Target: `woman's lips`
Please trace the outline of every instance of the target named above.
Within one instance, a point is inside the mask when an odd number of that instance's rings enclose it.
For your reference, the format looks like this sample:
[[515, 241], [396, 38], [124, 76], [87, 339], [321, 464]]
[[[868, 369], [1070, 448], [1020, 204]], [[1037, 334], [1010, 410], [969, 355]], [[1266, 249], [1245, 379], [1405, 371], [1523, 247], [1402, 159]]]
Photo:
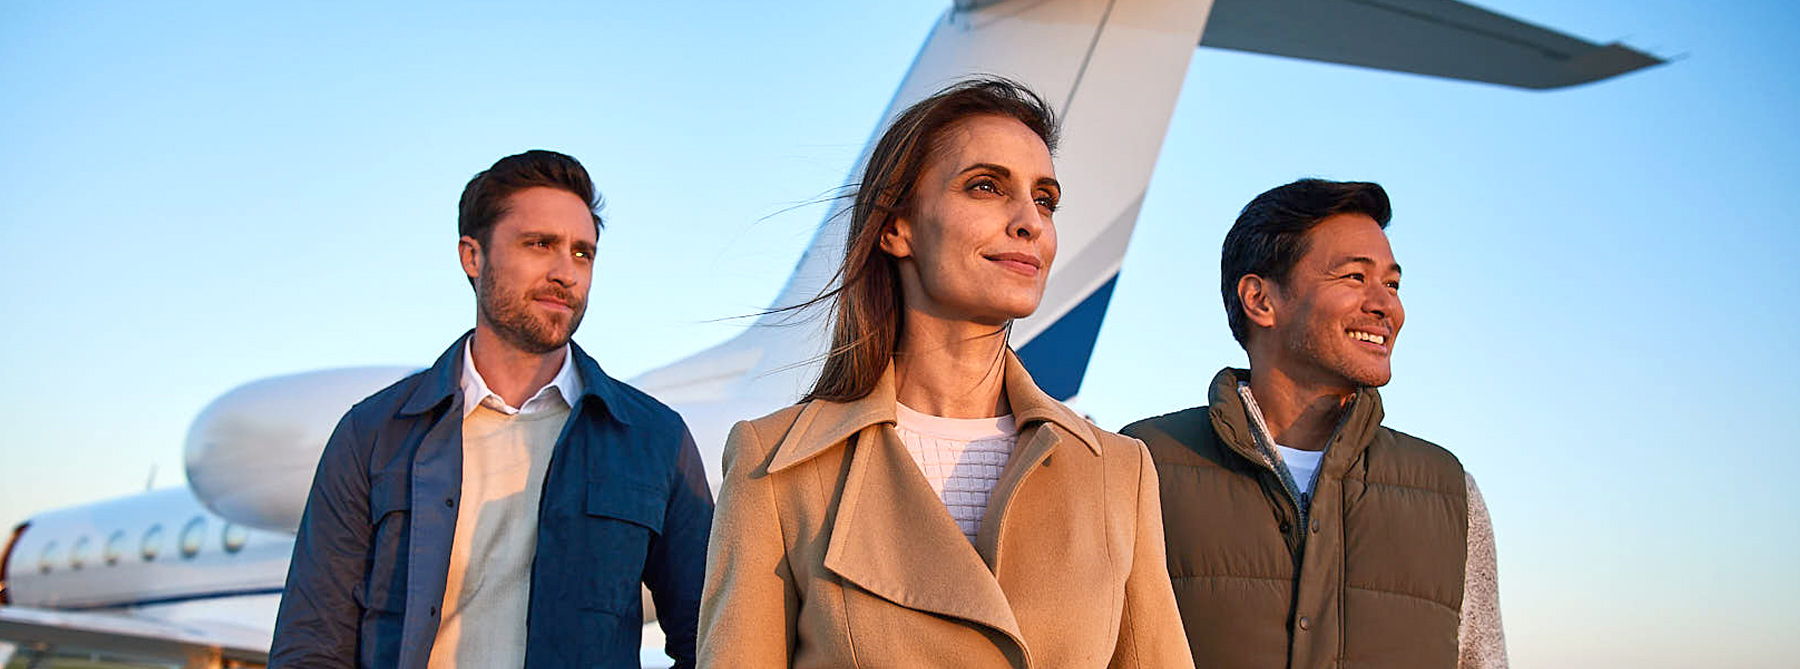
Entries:
[[1041, 270], [1042, 263], [1037, 257], [1022, 253], [1011, 252], [984, 256], [989, 260], [994, 262], [1006, 269], [1027, 276], [1036, 276]]

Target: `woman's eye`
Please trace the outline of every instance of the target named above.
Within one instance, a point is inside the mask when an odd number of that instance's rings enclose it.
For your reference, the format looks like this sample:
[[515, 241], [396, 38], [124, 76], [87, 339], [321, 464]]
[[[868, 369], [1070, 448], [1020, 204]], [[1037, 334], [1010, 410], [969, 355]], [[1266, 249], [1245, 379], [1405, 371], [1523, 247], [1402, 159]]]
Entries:
[[1051, 212], [1056, 211], [1059, 205], [1058, 199], [1055, 196], [1047, 194], [1041, 194], [1033, 200], [1037, 205]]
[[969, 188], [972, 190], [979, 190], [998, 194], [1000, 191], [998, 184], [988, 179], [980, 179], [970, 183]]

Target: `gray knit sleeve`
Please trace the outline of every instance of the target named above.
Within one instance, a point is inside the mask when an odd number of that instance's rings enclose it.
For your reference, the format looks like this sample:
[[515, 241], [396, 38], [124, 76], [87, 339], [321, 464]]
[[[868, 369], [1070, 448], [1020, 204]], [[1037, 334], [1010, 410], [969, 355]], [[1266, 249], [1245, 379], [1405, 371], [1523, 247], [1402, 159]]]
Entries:
[[1459, 632], [1459, 669], [1507, 669], [1508, 661], [1499, 603], [1496, 548], [1491, 520], [1485, 503], [1473, 478], [1465, 472], [1468, 505], [1467, 550], [1464, 591]]

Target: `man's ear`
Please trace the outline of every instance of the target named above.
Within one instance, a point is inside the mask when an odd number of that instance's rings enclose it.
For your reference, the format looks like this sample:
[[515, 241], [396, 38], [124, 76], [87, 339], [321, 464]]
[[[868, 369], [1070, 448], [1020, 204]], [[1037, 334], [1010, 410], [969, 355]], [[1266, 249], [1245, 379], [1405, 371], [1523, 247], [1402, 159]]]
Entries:
[[906, 258], [912, 255], [910, 238], [912, 227], [910, 220], [903, 216], [896, 216], [888, 220], [883, 226], [880, 236], [880, 249], [896, 258]]
[[480, 275], [482, 264], [485, 260], [480, 242], [471, 236], [464, 236], [459, 239], [458, 246], [460, 261], [466, 275], [472, 280], [476, 280]]
[[1280, 298], [1279, 287], [1273, 281], [1259, 275], [1247, 274], [1239, 278], [1237, 292], [1248, 321], [1254, 325], [1266, 328], [1274, 327], [1276, 323], [1276, 308]]

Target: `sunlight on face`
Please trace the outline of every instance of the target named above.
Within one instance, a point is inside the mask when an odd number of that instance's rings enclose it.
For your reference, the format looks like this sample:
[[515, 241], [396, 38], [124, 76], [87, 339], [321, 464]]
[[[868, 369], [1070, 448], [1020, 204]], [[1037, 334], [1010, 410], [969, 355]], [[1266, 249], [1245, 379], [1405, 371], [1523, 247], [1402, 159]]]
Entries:
[[913, 189], [907, 213], [897, 218], [882, 235], [882, 249], [898, 259], [905, 308], [944, 319], [998, 325], [1032, 314], [1039, 305], [1058, 245], [1052, 215], [1061, 197], [1051, 158], [1044, 142], [1023, 123], [1008, 117], [985, 115], [960, 120], [946, 127]]
[[514, 347], [533, 353], [547, 353], [567, 344], [585, 314], [597, 234], [588, 205], [570, 192], [536, 186], [509, 196], [507, 210], [494, 226], [474, 274], [478, 281], [478, 311], [483, 323]]
[[1395, 341], [1406, 317], [1399, 296], [1400, 270], [1383, 229], [1370, 216], [1354, 213], [1331, 216], [1307, 232], [1308, 250], [1292, 269], [1282, 287], [1277, 329], [1289, 359], [1312, 368], [1324, 383], [1346, 386], [1383, 386], [1391, 380], [1391, 357]]

